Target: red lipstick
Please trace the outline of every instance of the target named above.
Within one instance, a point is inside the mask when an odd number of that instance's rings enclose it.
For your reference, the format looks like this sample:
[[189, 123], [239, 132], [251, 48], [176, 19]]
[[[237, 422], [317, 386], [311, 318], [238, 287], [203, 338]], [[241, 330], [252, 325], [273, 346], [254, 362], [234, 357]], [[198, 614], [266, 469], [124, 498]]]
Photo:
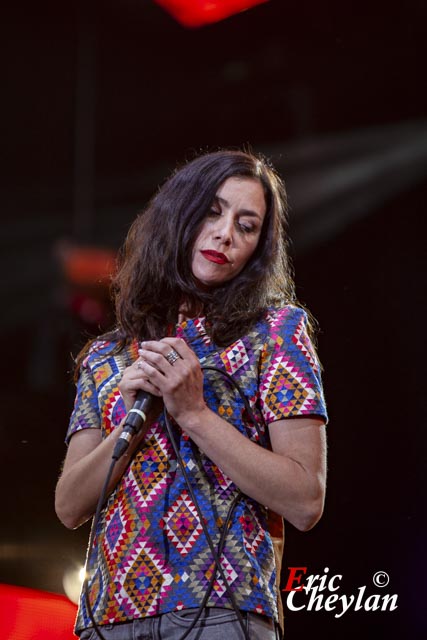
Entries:
[[229, 262], [228, 258], [222, 253], [214, 251], [215, 250], [201, 250], [202, 255], [208, 260], [215, 263], [220, 264], [225, 264]]

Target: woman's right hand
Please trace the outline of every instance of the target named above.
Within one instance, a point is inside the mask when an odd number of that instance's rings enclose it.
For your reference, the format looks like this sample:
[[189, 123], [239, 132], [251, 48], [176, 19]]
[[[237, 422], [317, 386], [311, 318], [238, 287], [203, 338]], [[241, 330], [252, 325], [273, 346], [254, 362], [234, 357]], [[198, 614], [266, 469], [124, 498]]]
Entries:
[[[64, 463], [62, 472], [57, 484], [56, 491], [55, 506], [58, 517], [67, 528], [76, 528], [86, 521], [93, 515], [108, 471], [111, 464], [113, 452], [117, 441], [122, 431], [124, 421], [103, 440], [100, 428], [89, 428], [80, 430], [73, 435], [70, 441]], [[107, 495], [111, 492], [117, 484], [136, 450], [145, 436], [147, 430], [154, 418], [162, 409], [161, 400], [156, 398], [144, 427], [131, 439], [128, 449], [116, 464], [107, 489]], [[152, 386], [146, 383], [137, 361], [125, 369], [121, 380], [118, 386], [126, 407], [127, 413], [132, 408], [138, 391], [142, 389], [152, 392]]]
[[133, 407], [138, 391], [142, 389], [148, 391], [147, 386], [147, 381], [138, 365], [142, 361], [139, 357], [134, 363], [125, 369], [121, 380], [118, 385], [119, 390], [122, 396], [127, 412]]
[[[79, 526], [93, 515], [106, 476], [111, 463], [114, 448], [123, 428], [123, 423], [113, 430], [106, 438], [102, 440], [100, 428], [81, 429], [72, 436], [67, 451], [62, 472], [57, 484], [55, 504], [57, 514], [64, 525], [70, 528], [75, 528]], [[138, 365], [140, 358], [124, 370], [122, 378], [118, 386], [128, 413], [134, 404], [137, 393], [142, 388], [155, 396], [159, 391], [147, 381]], [[130, 461], [134, 452], [140, 444], [151, 422], [162, 410], [161, 399], [156, 398], [144, 427], [132, 439], [126, 452], [116, 464], [107, 490], [108, 494], [113, 490]]]
[[[124, 370], [122, 378], [119, 383], [118, 387], [123, 399], [127, 413], [132, 408], [135, 402], [138, 391], [142, 390], [146, 391], [156, 398], [161, 395], [159, 389], [152, 384], [148, 379], [146, 374], [141, 370], [140, 365], [142, 362], [142, 358], [138, 358], [135, 362]], [[157, 408], [156, 414], [160, 413], [162, 405], [161, 401], [156, 399], [153, 408]]]

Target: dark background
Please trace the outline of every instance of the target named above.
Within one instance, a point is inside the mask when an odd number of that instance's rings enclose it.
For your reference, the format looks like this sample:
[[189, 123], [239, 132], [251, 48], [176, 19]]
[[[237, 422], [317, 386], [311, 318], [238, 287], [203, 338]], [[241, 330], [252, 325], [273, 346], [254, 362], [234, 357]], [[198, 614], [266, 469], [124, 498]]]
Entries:
[[[299, 296], [320, 322], [319, 348], [330, 415], [328, 497], [322, 521], [305, 535], [287, 526], [285, 566], [308, 566], [308, 573], [322, 573], [325, 567], [343, 576], [341, 594], [353, 595], [365, 584], [368, 593], [398, 593], [398, 609], [393, 612], [350, 612], [337, 620], [331, 611], [288, 613], [286, 626], [289, 639], [316, 633], [334, 638], [425, 638], [425, 540], [426, 385], [425, 290], [426, 258], [424, 223], [427, 184], [426, 5], [422, 0], [403, 3], [273, 0], [221, 22], [198, 29], [185, 29], [150, 0], [60, 3], [40, 1], [2, 9], [1, 40], [3, 45], [2, 122], [3, 177], [1, 254], [2, 276], [1, 352], [2, 358], [1, 410], [3, 513], [0, 537], [0, 582], [62, 592], [63, 571], [84, 559], [88, 525], [75, 532], [62, 528], [53, 511], [54, 488], [65, 451], [64, 438], [73, 397], [71, 352], [75, 354], [87, 334], [108, 321], [108, 304], [101, 286], [78, 287], [67, 279], [62, 258], [64, 247], [85, 246], [117, 250], [133, 218], [174, 165], [201, 150], [248, 144], [271, 158], [287, 182], [290, 197], [292, 248]], [[390, 575], [390, 585], [384, 590], [373, 587], [372, 575], [381, 569]]]

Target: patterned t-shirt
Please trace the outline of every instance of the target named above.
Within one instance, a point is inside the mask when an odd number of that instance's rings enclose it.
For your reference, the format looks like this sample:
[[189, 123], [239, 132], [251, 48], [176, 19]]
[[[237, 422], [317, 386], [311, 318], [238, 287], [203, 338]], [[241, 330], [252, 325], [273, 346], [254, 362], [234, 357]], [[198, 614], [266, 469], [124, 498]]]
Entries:
[[[164, 418], [162, 414], [149, 428], [143, 442], [116, 488], [109, 497], [97, 527], [94, 548], [88, 555], [90, 600], [97, 624], [110, 624], [199, 606], [209, 586], [215, 566], [201, 523], [165, 428]], [[202, 367], [214, 367], [228, 373], [241, 388], [258, 423], [256, 428], [238, 392], [226, 377], [211, 369], [204, 370], [204, 396], [208, 406], [247, 437], [260, 444], [269, 423], [290, 417], [315, 415], [327, 419], [318, 363], [306, 331], [307, 319], [304, 311], [291, 305], [280, 309], [272, 309], [243, 337], [227, 347], [216, 347], [206, 333], [204, 317], [186, 321], [176, 326], [176, 335], [184, 339], [197, 355]], [[277, 568], [272, 537], [281, 534], [282, 520], [251, 498], [242, 495], [238, 500], [229, 523], [221, 556], [221, 564], [239, 609], [278, 618]], [[67, 437], [84, 428], [101, 428], [104, 437], [120, 424], [125, 415], [125, 408], [118, 387], [123, 372], [138, 356], [136, 342], [116, 356], [112, 355], [113, 343], [97, 341], [83, 364]], [[219, 543], [230, 505], [239, 493], [237, 487], [194, 443], [177, 425], [173, 424], [174, 436], [215, 548]], [[206, 606], [232, 607], [221, 577], [217, 572]], [[82, 597], [75, 629], [80, 630], [91, 625], [84, 600]]]

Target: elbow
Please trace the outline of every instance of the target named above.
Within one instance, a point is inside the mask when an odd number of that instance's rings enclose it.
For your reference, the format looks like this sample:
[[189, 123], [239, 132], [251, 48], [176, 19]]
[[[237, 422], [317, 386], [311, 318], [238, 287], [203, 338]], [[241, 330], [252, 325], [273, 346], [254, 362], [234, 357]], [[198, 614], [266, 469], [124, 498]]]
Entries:
[[303, 509], [299, 512], [297, 516], [292, 523], [299, 531], [306, 532], [312, 529], [319, 521], [323, 513], [324, 501], [320, 500], [305, 505]]
[[77, 515], [57, 507], [55, 507], [56, 514], [61, 523], [68, 529], [72, 530], [76, 529], [86, 522], [90, 517], [78, 517]]
[[72, 508], [70, 501], [61, 496], [61, 492], [57, 490], [55, 496], [55, 511], [57, 516], [60, 521], [66, 528], [71, 530], [76, 529], [89, 519], [89, 517], [82, 517], [82, 515], [77, 513]]
[[309, 494], [301, 498], [297, 506], [293, 512], [292, 517], [288, 520], [300, 531], [305, 532], [310, 530], [318, 523], [322, 516], [324, 508], [325, 498], [325, 483], [322, 479], [318, 479], [312, 486]]
[[73, 519], [69, 518], [66, 516], [61, 516], [57, 514], [60, 521], [66, 528], [70, 530], [74, 530], [78, 528], [79, 524]]
[[55, 500], [55, 511], [57, 516], [60, 521], [66, 528], [71, 530], [76, 529], [79, 525], [78, 519], [74, 517], [72, 513], [69, 513], [67, 509], [63, 508], [59, 501]]

